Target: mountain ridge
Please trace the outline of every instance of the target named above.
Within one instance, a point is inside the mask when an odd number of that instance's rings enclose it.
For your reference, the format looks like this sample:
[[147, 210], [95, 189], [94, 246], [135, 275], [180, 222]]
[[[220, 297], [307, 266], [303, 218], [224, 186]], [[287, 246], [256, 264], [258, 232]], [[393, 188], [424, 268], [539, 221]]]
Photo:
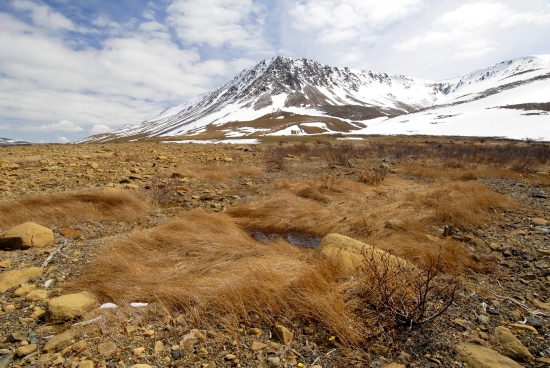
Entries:
[[[244, 70], [218, 88], [175, 107], [166, 109], [154, 118], [140, 123], [126, 126], [115, 131], [86, 138], [83, 142], [97, 142], [121, 139], [147, 139], [155, 137], [182, 137], [205, 138], [244, 137], [281, 134], [304, 134], [302, 124], [318, 123], [317, 133], [335, 133], [378, 134], [376, 129], [369, 131], [368, 126], [374, 121], [378, 126], [381, 121], [390, 122], [397, 117], [471, 102], [498, 93], [503, 85], [519, 86], [539, 77], [548, 82], [544, 76], [550, 74], [550, 55], [523, 57], [501, 62], [458, 77], [437, 82], [398, 74], [377, 73], [370, 71], [329, 66], [312, 60], [279, 56], [264, 60], [252, 67]], [[278, 119], [283, 112], [288, 115], [278, 125], [269, 120]], [[328, 127], [329, 122], [341, 126], [336, 131]], [[292, 116], [295, 116], [296, 129], [292, 130]], [[526, 101], [540, 103], [545, 101]]]

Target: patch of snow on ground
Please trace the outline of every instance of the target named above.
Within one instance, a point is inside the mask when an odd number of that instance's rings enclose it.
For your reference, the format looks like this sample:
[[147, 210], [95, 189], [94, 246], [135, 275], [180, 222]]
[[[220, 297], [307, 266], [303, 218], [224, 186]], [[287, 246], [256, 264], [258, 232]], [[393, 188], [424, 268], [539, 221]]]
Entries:
[[219, 144], [217, 143], [226, 144], [259, 144], [261, 140], [257, 139], [225, 139], [223, 140], [192, 140], [170, 141], [162, 141], [161, 143], [184, 143], [205, 144]]

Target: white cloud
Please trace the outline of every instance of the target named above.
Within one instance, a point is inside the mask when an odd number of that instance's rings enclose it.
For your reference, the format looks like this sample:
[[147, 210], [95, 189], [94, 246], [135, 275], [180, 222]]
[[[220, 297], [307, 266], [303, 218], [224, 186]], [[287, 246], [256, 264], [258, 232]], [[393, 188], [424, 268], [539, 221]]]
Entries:
[[25, 131], [40, 132], [44, 132], [48, 133], [57, 131], [64, 132], [73, 133], [78, 132], [84, 129], [74, 124], [67, 120], [63, 120], [56, 123], [45, 125], [41, 125], [37, 127], [23, 127], [19, 130]]
[[98, 125], [94, 125], [90, 130], [90, 134], [92, 135], [105, 133], [110, 131], [113, 130], [106, 125], [102, 124], [96, 124]]
[[68, 143], [72, 141], [66, 137], [62, 136], [58, 136], [56, 141], [59, 143]]
[[375, 41], [372, 37], [376, 31], [388, 26], [393, 22], [402, 19], [419, 10], [422, 4], [423, 0], [389, 0], [385, 1], [373, 0], [313, 0], [301, 1], [293, 0], [288, 3], [290, 15], [294, 18], [291, 26], [299, 31], [314, 32], [318, 33], [318, 38], [321, 42], [331, 44], [349, 40], [362, 41]]
[[449, 50], [449, 57], [457, 59], [476, 58], [489, 53], [499, 46], [498, 36], [499, 30], [530, 24], [550, 24], [550, 12], [515, 12], [506, 5], [502, 3], [479, 2], [460, 5], [455, 9], [444, 13], [437, 17], [429, 27], [428, 31], [392, 45], [395, 50], [404, 52], [417, 50], [427, 46], [439, 46]]
[[217, 48], [226, 45], [232, 48], [245, 50], [251, 52], [269, 53], [271, 49], [263, 37], [264, 7], [251, 0], [174, 0], [167, 9], [169, 15], [167, 19], [168, 24], [176, 30], [178, 37], [187, 45], [200, 44], [207, 44]]
[[14, 8], [21, 11], [30, 11], [31, 17], [35, 25], [52, 30], [57, 30], [61, 29], [74, 31], [76, 28], [73, 22], [61, 14], [55, 11], [46, 5], [44, 5], [28, 0], [14, 0], [13, 3]]

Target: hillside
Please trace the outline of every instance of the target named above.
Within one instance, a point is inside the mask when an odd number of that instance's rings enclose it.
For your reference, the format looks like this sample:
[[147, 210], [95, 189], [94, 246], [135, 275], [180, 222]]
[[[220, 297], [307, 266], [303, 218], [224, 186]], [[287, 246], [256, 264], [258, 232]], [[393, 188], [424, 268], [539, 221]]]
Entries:
[[272, 135], [349, 134], [419, 134], [485, 136], [496, 136], [521, 139], [526, 137], [547, 139], [548, 109], [546, 104], [550, 93], [550, 56], [530, 56], [507, 61], [455, 78], [437, 82], [411, 77], [328, 66], [311, 60], [277, 57], [265, 60], [239, 74], [221, 87], [176, 107], [167, 109], [153, 119], [124, 127], [115, 131], [86, 138], [83, 142], [101, 142], [117, 140], [137, 140], [155, 138], [178, 139], [182, 138], [213, 139], [233, 137], [254, 137]]

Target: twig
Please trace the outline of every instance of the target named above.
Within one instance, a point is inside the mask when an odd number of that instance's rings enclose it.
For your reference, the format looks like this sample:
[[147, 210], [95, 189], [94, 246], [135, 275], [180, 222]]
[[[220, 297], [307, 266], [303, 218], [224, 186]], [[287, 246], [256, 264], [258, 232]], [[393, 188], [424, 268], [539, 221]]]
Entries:
[[46, 267], [48, 263], [49, 263], [56, 253], [62, 254], [59, 252], [67, 245], [67, 241], [68, 240], [64, 239], [62, 244], [55, 249], [46, 259], [43, 263], [41, 267], [44, 268]]
[[522, 308], [534, 316], [550, 317], [550, 314], [548, 314], [538, 310], [532, 310], [528, 307], [522, 302], [516, 301], [515, 299], [508, 297], [504, 296], [500, 296], [492, 292], [491, 293], [499, 299], [503, 299], [508, 300], [514, 303]]
[[73, 326], [83, 326], [91, 324], [96, 322], [102, 319], [103, 316], [99, 316], [90, 320], [76, 323], [73, 324]]

